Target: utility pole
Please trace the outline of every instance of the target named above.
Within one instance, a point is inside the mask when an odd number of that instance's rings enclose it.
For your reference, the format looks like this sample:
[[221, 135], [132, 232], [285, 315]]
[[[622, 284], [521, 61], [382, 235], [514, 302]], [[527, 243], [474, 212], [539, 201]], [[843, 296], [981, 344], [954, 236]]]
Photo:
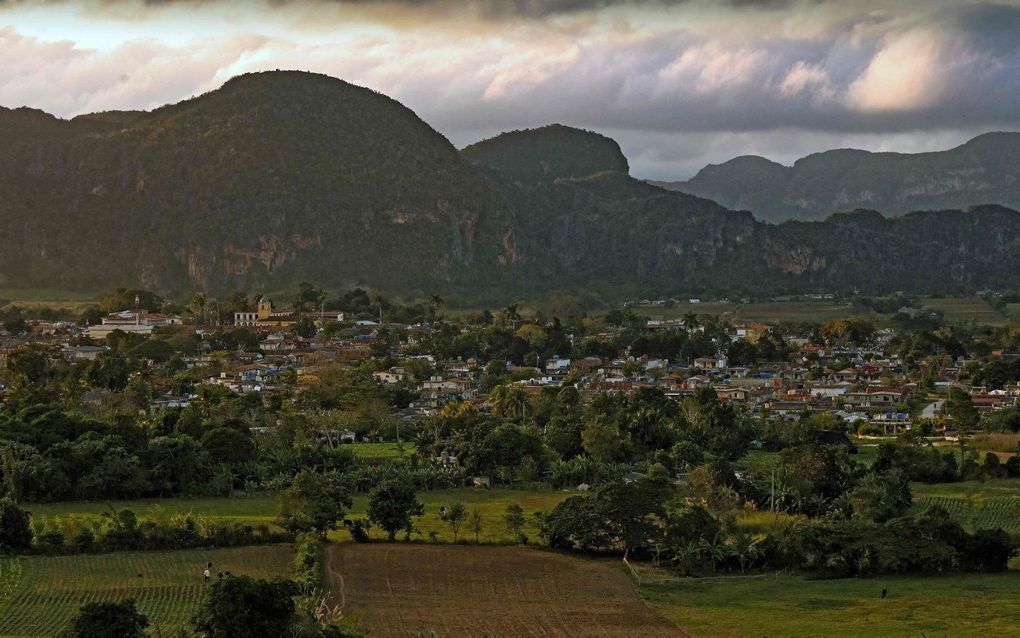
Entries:
[[775, 477], [776, 469], [774, 465], [771, 469], [771, 473], [770, 508], [773, 513], [776, 511], [775, 496]]

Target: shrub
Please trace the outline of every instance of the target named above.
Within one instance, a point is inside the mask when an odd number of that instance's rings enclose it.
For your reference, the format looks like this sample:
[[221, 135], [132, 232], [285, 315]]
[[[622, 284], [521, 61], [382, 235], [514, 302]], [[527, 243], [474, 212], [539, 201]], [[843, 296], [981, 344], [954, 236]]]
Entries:
[[295, 572], [294, 579], [303, 594], [310, 594], [318, 589], [321, 585], [324, 567], [323, 560], [323, 551], [321, 542], [317, 535], [310, 533], [299, 534], [296, 539], [294, 564]]
[[0, 501], [0, 553], [12, 553], [31, 550], [32, 542], [31, 516], [27, 511], [21, 508], [10, 499], [5, 498]]
[[70, 628], [62, 634], [63, 638], [145, 638], [145, 628], [149, 625], [147, 617], [137, 612], [134, 599], [127, 599], [119, 603], [109, 602], [96, 602], [83, 605], [80, 609]]

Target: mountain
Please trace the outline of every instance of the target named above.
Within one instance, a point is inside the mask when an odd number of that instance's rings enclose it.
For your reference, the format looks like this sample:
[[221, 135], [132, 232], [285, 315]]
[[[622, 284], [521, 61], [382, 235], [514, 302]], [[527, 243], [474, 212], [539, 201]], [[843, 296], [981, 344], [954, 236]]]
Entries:
[[[149, 112], [109, 112], [62, 120], [32, 109], [0, 110], [0, 234], [6, 241], [0, 256], [0, 287], [43, 287], [95, 291], [120, 286], [142, 286], [170, 294], [199, 288], [216, 295], [232, 289], [284, 290], [306, 280], [331, 288], [361, 285], [394, 292], [437, 292], [490, 304], [558, 290], [585, 291], [607, 298], [698, 290], [726, 294], [819, 290], [948, 291], [1014, 286], [1020, 262], [1020, 213], [997, 206], [909, 214], [889, 219], [868, 210], [838, 215], [823, 222], [767, 224], [702, 197], [666, 190], [630, 177], [627, 161], [615, 141], [595, 133], [557, 125], [502, 134], [459, 151], [412, 112], [387, 96], [325, 76], [292, 71], [244, 75], [205, 95]], [[774, 164], [750, 158], [747, 184], [768, 185]]]
[[833, 213], [860, 208], [877, 210], [891, 216], [917, 210], [939, 210], [985, 204], [997, 204], [1020, 209], [1020, 133], [987, 133], [951, 150], [916, 154], [878, 153], [850, 149], [832, 150], [807, 156], [788, 167], [757, 156], [743, 156], [718, 165], [709, 165], [687, 182], [653, 182], [663, 187], [712, 199], [730, 208], [752, 211], [759, 219], [776, 222], [790, 219], [820, 220]]
[[206, 95], [147, 113], [115, 113], [85, 116], [66, 121], [19, 109], [0, 113], [0, 139], [6, 141], [0, 154], [0, 234], [18, 249], [0, 253], [0, 284], [92, 289], [130, 283], [162, 288], [186, 284], [214, 289], [268, 285], [277, 280], [385, 281], [392, 286], [412, 287], [424, 274], [442, 279], [457, 262], [471, 260], [473, 236], [492, 202], [491, 188], [449, 142], [401, 104], [385, 96], [326, 76], [278, 71], [242, 76]]

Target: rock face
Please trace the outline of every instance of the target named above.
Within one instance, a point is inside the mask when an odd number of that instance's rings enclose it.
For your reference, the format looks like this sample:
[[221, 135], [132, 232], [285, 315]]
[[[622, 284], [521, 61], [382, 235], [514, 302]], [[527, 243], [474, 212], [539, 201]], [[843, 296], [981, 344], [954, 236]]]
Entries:
[[[308, 280], [333, 288], [356, 285], [406, 292], [434, 291], [489, 303], [556, 290], [584, 290], [607, 297], [687, 291], [749, 292], [818, 290], [946, 290], [1015, 286], [1020, 259], [1020, 214], [1000, 207], [911, 214], [892, 219], [867, 211], [835, 216], [824, 222], [770, 225], [706, 199], [653, 186], [630, 177], [626, 158], [611, 138], [558, 125], [504, 134], [459, 151], [404, 106], [380, 94], [317, 74], [276, 72], [241, 76], [206, 95], [147, 113], [117, 112], [82, 116], [66, 122], [32, 109], [0, 110], [0, 234], [6, 241], [0, 256], [0, 285], [54, 287], [92, 291], [133, 284], [171, 293], [198, 288], [217, 294], [231, 289], [280, 290]], [[749, 157], [746, 184], [770, 185], [785, 168]]]
[[875, 209], [889, 215], [896, 215], [915, 210], [939, 210], [995, 203], [1012, 208], [1020, 208], [1020, 133], [987, 133], [949, 151], [916, 154], [878, 153], [846, 149], [829, 151], [808, 156], [787, 167], [756, 156], [739, 157], [719, 165], [709, 165], [688, 182], [662, 182], [657, 184], [666, 188], [713, 199], [730, 208], [752, 211], [759, 219], [776, 222], [790, 219], [820, 220], [833, 213], [861, 208]]

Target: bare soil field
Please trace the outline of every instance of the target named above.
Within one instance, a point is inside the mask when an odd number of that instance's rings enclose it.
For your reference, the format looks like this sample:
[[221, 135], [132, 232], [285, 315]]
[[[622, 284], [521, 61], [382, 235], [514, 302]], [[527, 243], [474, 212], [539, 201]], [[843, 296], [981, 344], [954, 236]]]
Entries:
[[658, 637], [683, 638], [687, 635], [642, 601], [628, 577], [613, 563], [582, 559], [524, 547], [402, 544], [331, 545], [327, 549], [327, 572], [333, 596], [343, 604], [346, 612], [361, 617], [373, 637], [408, 637], [432, 631], [445, 638], [497, 636], [504, 638], [523, 636]]

